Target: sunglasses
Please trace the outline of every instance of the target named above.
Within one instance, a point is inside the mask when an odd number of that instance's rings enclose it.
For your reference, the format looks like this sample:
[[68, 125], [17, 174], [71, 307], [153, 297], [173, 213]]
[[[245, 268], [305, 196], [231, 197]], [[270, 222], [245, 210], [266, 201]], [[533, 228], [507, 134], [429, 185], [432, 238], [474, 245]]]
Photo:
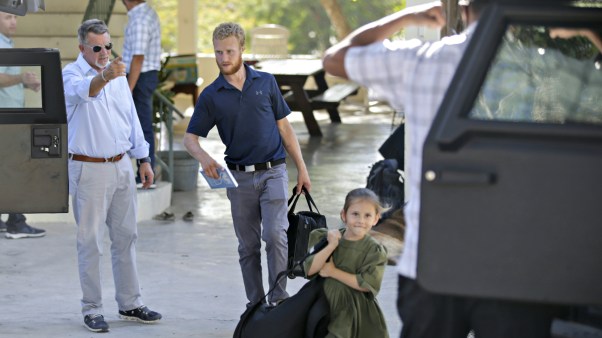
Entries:
[[[85, 45], [92, 48], [93, 52], [98, 53], [102, 50], [103, 46], [97, 45], [92, 46], [90, 45]], [[110, 50], [112, 49], [112, 43], [108, 43], [107, 45], [104, 45], [105, 50], [109, 51]]]

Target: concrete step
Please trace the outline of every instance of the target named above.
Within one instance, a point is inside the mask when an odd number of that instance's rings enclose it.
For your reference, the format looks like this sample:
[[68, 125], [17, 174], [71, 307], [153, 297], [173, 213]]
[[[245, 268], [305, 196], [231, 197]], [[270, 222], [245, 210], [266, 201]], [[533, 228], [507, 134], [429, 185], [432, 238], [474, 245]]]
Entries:
[[[51, 0], [49, 1], [45, 1], [45, 13], [64, 12], [79, 12], [84, 13], [86, 9], [88, 4], [88, 0]], [[121, 1], [116, 1], [112, 12], [123, 13], [127, 12], [125, 8]]]
[[[137, 194], [138, 202], [138, 220], [140, 221], [151, 220], [153, 216], [159, 214], [171, 206], [172, 194], [172, 184], [168, 182], [159, 181], [156, 188], [147, 190], [139, 189]], [[40, 223], [46, 223], [50, 222], [54, 223], [58, 222], [65, 223], [75, 223], [71, 202], [71, 198], [69, 198], [69, 213], [43, 214], [26, 214], [27, 222], [33, 226]]]
[[[48, 13], [42, 12], [40, 13], [34, 13], [18, 19], [18, 24], [15, 36], [15, 41], [27, 36], [40, 37], [52, 36], [59, 37], [77, 37], [77, 29], [83, 20], [84, 12], [66, 13]], [[110, 19], [109, 24], [109, 31], [112, 37], [124, 36], [124, 30], [128, 20], [126, 14], [113, 14]]]

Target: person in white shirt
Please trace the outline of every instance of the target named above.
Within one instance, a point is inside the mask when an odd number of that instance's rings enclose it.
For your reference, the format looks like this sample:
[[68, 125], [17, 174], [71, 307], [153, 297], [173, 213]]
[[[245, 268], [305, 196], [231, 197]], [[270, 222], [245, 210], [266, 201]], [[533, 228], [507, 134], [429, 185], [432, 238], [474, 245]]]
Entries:
[[119, 57], [110, 62], [111, 39], [106, 25], [102, 20], [92, 19], [82, 23], [78, 30], [80, 53], [76, 61], [63, 68], [63, 78], [67, 113], [69, 164], [69, 191], [72, 197], [73, 212], [77, 226], [77, 245], [80, 280], [83, 294], [81, 302], [85, 327], [94, 332], [106, 332], [110, 329], [104, 319], [101, 286], [100, 259], [103, 252], [104, 228], [108, 228], [111, 241], [112, 264], [119, 314], [122, 319], [151, 323], [161, 319], [161, 314], [149, 310], [142, 302], [136, 264], [137, 216], [136, 186], [133, 169], [130, 158], [138, 158], [143, 186], [147, 188], [152, 184], [154, 176], [148, 156], [149, 144], [145, 141], [125, 74], [125, 65]]
[[373, 90], [381, 97], [385, 98], [396, 110], [405, 112], [405, 121], [410, 140], [409, 162], [406, 174], [409, 187], [409, 200], [405, 208], [406, 225], [405, 244], [398, 266], [400, 276], [399, 281], [398, 310], [403, 324], [401, 338], [466, 338], [470, 330], [474, 330], [477, 337], [527, 337], [534, 338], [550, 336], [551, 323], [555, 309], [541, 305], [436, 294], [423, 289], [415, 280], [416, 276], [422, 156], [422, 148], [432, 122], [474, 30], [481, 12], [490, 0], [459, 0], [459, 8], [467, 28], [463, 33], [447, 37], [432, 43], [414, 40], [392, 42], [386, 39], [408, 26], [425, 26], [439, 29], [446, 23], [441, 2], [436, 2], [410, 7], [363, 26], [326, 51], [323, 62], [325, 70], [330, 74], [352, 80]]

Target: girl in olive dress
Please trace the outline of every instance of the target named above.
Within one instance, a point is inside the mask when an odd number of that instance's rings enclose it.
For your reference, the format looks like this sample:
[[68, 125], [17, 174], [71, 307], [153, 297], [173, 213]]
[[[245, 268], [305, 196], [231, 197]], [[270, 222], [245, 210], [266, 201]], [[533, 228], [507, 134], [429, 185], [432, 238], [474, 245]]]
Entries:
[[303, 264], [307, 277], [311, 278], [318, 274], [324, 278], [324, 292], [330, 306], [330, 319], [327, 338], [389, 338], [383, 314], [377, 302], [376, 296], [380, 289], [387, 258], [386, 249], [369, 235], [369, 231], [379, 220], [382, 208], [375, 193], [368, 189], [358, 188], [348, 193], [340, 215], [345, 227], [337, 230], [317, 229], [310, 234], [309, 246], [310, 248], [326, 236], [329, 244], [322, 250], [307, 259]]

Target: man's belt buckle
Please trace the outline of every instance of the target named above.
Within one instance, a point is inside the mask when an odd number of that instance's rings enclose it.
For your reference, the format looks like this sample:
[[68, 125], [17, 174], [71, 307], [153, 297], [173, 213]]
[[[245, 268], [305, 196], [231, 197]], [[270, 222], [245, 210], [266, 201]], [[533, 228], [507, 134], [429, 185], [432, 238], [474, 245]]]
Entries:
[[118, 154], [118, 155], [111, 157], [103, 159], [106, 161], [104, 162], [108, 162], [112, 163], [120, 160], [120, 159], [122, 155], [123, 154]]
[[244, 166], [244, 171], [247, 172], [251, 172], [255, 171], [255, 165], [247, 165], [249, 166]]

